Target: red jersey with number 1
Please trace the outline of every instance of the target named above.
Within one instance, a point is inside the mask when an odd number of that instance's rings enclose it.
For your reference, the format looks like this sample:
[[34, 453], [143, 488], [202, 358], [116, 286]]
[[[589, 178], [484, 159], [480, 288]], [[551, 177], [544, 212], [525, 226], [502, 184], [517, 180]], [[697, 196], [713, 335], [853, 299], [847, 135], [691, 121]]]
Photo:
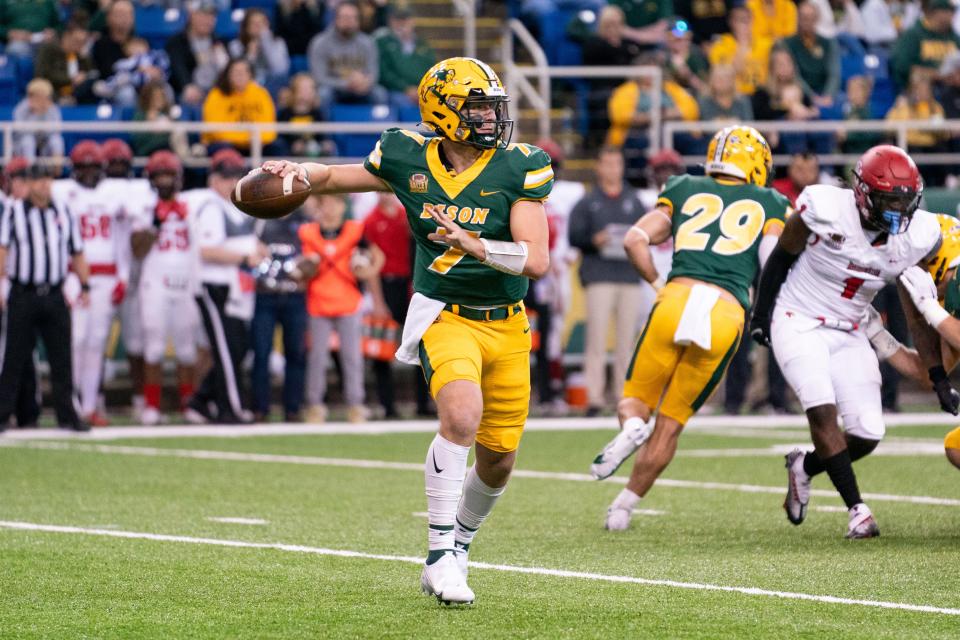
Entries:
[[862, 229], [852, 190], [825, 185], [814, 185], [806, 188], [797, 199], [796, 210], [811, 231], [807, 246], [791, 269], [778, 297], [777, 307], [811, 317], [858, 323], [879, 290], [896, 279], [905, 270], [921, 261], [938, 247], [940, 240], [940, 229], [935, 215], [925, 211], [916, 210], [906, 232], [888, 236]]

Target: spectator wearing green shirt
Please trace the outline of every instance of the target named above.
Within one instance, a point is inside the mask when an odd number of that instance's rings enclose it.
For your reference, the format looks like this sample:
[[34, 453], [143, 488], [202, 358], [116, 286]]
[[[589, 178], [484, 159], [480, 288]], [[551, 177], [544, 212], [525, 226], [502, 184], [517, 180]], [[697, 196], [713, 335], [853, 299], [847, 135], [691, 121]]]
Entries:
[[619, 6], [624, 12], [626, 19], [626, 26], [622, 36], [646, 47], [655, 47], [665, 44], [669, 25], [669, 21], [675, 14], [672, 0], [610, 0], [609, 4]]
[[924, 0], [922, 17], [913, 25], [904, 31], [892, 47], [891, 66], [894, 80], [901, 92], [909, 83], [911, 71], [914, 67], [924, 67], [936, 70], [952, 53], [960, 48], [960, 38], [952, 31], [952, 22], [955, 8], [950, 0]]
[[824, 38], [815, 32], [819, 19], [819, 8], [810, 1], [798, 5], [797, 33], [780, 41], [780, 46], [786, 49], [794, 60], [799, 76], [799, 80], [805, 95], [818, 107], [831, 107], [840, 86], [840, 55], [836, 41]]
[[34, 52], [34, 46], [54, 40], [61, 23], [57, 7], [56, 0], [0, 0], [0, 37], [6, 44], [6, 55], [30, 58]]
[[390, 13], [388, 27], [380, 30], [375, 35], [375, 41], [379, 51], [380, 84], [391, 92], [391, 97], [395, 99], [402, 95], [400, 101], [408, 105], [417, 103], [417, 88], [422, 77], [436, 61], [436, 54], [430, 45], [424, 40], [416, 36], [414, 29], [414, 19], [410, 10], [404, 7], [398, 7]]

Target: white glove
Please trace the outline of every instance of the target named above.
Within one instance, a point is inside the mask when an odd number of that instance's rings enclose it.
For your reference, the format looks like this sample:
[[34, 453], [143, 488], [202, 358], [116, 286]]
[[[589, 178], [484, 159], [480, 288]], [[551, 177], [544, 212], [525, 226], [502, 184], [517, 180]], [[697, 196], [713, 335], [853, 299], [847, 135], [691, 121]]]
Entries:
[[879, 360], [886, 360], [892, 356], [902, 347], [901, 343], [888, 332], [884, 327], [882, 319], [878, 311], [872, 306], [868, 306], [859, 323], [861, 327], [874, 349]]
[[937, 289], [932, 277], [928, 272], [917, 266], [912, 266], [902, 273], [899, 280], [909, 294], [915, 306], [923, 315], [929, 324], [935, 328], [945, 320], [950, 315], [940, 305], [938, 301]]

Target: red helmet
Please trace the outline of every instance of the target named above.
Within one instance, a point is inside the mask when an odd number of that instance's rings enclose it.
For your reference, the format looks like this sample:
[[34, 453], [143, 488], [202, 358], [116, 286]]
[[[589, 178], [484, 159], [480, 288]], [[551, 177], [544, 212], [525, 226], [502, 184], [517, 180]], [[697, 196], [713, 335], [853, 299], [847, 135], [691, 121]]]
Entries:
[[920, 201], [923, 185], [918, 168], [906, 152], [892, 145], [878, 145], [866, 151], [858, 161], [853, 173], [855, 200], [862, 217], [875, 229], [893, 234], [905, 232]]
[[70, 153], [70, 160], [74, 166], [81, 165], [97, 165], [102, 167], [105, 161], [102, 149], [94, 140], [80, 140], [73, 148]]
[[132, 162], [133, 158], [133, 153], [130, 147], [126, 142], [119, 138], [111, 138], [104, 141], [101, 147], [104, 158], [108, 162], [119, 161]]
[[27, 175], [30, 164], [26, 158], [22, 156], [13, 156], [8, 162], [4, 168], [4, 176], [8, 178], [20, 177], [24, 177]]
[[178, 156], [172, 152], [167, 150], [159, 150], [150, 155], [145, 168], [145, 175], [149, 178], [155, 174], [164, 172], [177, 174], [178, 175], [182, 173], [182, 164]]

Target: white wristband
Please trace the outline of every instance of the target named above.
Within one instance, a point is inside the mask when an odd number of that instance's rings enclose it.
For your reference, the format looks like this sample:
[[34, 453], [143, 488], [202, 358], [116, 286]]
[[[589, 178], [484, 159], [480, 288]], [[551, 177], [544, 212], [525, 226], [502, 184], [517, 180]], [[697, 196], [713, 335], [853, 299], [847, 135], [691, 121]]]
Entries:
[[658, 291], [664, 287], [666, 283], [663, 278], [658, 276], [656, 280], [650, 283], [649, 284], [653, 287], [655, 291]]
[[947, 319], [950, 315], [935, 299], [925, 299], [921, 309], [919, 309], [926, 320], [933, 328], [937, 328], [941, 323]]
[[512, 242], [484, 239], [479, 239], [485, 248], [486, 258], [481, 262], [499, 271], [513, 275], [522, 275], [523, 269], [527, 260], [528, 254], [527, 244], [523, 242]]
[[869, 340], [874, 349], [879, 360], [883, 361], [893, 356], [903, 346], [894, 336], [884, 329], [869, 338]]

